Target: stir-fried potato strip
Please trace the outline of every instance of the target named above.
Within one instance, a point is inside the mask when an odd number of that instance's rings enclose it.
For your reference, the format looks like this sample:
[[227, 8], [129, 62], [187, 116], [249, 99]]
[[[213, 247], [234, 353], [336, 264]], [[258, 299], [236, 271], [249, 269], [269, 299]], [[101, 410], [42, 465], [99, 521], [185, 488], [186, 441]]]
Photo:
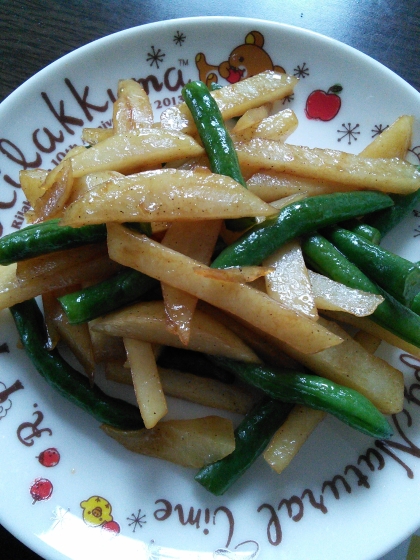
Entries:
[[139, 235], [117, 224], [108, 224], [108, 246], [110, 257], [121, 264], [128, 266], [177, 288], [182, 289], [211, 304], [222, 308], [240, 317], [275, 337], [280, 338], [302, 352], [313, 353], [341, 343], [342, 339], [306, 317], [278, 303], [262, 292], [244, 284], [230, 282], [226, 283], [210, 278], [194, 274], [194, 269], [200, 266], [199, 262], [166, 248], [143, 235]]
[[[126, 307], [121, 310], [107, 315], [95, 321], [92, 329], [109, 335], [137, 339], [144, 341], [183, 348], [183, 344], [176, 335], [169, 331], [166, 327], [166, 316], [163, 302], [159, 301], [139, 303]], [[189, 349], [209, 354], [221, 355], [242, 361], [258, 362], [258, 356], [251, 350], [233, 333], [221, 323], [199, 310], [195, 310], [190, 327]]]
[[268, 170], [260, 170], [250, 176], [247, 182], [248, 189], [266, 202], [272, 202], [287, 196], [298, 194], [303, 194], [308, 196], [312, 196], [350, 190], [354, 189], [338, 182], [330, 181], [323, 179], [317, 179], [302, 177], [288, 173], [277, 172]]
[[307, 408], [302, 405], [298, 405], [293, 408], [284, 424], [279, 429], [273, 437], [263, 455], [265, 459], [275, 472], [280, 473], [288, 466], [317, 425], [325, 418], [326, 414], [322, 411]]
[[382, 340], [379, 336], [369, 333], [365, 331], [360, 330], [355, 333], [353, 338], [364, 348], [369, 352], [373, 354], [377, 351], [382, 341]]
[[317, 308], [321, 310], [343, 311], [361, 317], [371, 315], [384, 299], [382, 296], [347, 287], [324, 276], [313, 272], [314, 271], [308, 271], [311, 286]]
[[345, 312], [339, 311], [325, 310], [325, 315], [336, 321], [352, 326], [376, 336], [395, 347], [412, 355], [420, 359], [420, 349], [414, 345], [404, 340], [395, 334], [376, 323], [368, 317], [359, 317]]
[[246, 126], [241, 121], [246, 115], [239, 120], [232, 130], [232, 134], [237, 136], [237, 139], [242, 141], [249, 140], [253, 138], [259, 138], [278, 141], [283, 141], [298, 127], [298, 120], [295, 113], [291, 109], [286, 109], [273, 115], [268, 115], [260, 121]]
[[[79, 247], [38, 256], [33, 258], [24, 260], [17, 263], [16, 276], [22, 283], [35, 279], [41, 276], [54, 275], [61, 273], [66, 273], [71, 267], [83, 267], [97, 258], [108, 256], [106, 243], [95, 243], [86, 245]], [[115, 264], [110, 262], [112, 265], [112, 272], [116, 270]]]
[[124, 134], [114, 134], [71, 158], [73, 173], [75, 178], [80, 177], [88, 173], [109, 170], [118, 171], [122, 173], [133, 173], [152, 165], [161, 166], [162, 163], [175, 160], [203, 155], [204, 150], [191, 136], [157, 128], [146, 128]]
[[[222, 224], [222, 220], [207, 220], [209, 221], [186, 222], [174, 222], [165, 234], [162, 242], [165, 246], [176, 250], [205, 264], [209, 264], [213, 253]], [[188, 345], [191, 331], [191, 323], [198, 299], [194, 296], [167, 284], [161, 282], [162, 294], [166, 313], [168, 330], [179, 336], [180, 340], [184, 345]]]
[[141, 415], [146, 428], [153, 428], [166, 414], [168, 410], [159, 375], [151, 343], [124, 337], [123, 341], [127, 354], [127, 358], [130, 366], [134, 388]]
[[252, 108], [248, 110], [239, 118], [234, 126], [231, 130], [232, 134], [236, 134], [241, 133], [248, 130], [254, 130], [264, 119], [269, 118], [272, 107], [272, 103], [267, 103], [258, 107]]
[[273, 267], [253, 266], [249, 266], [247, 267], [234, 267], [222, 269], [204, 268], [198, 267], [194, 269], [194, 273], [202, 276], [228, 282], [252, 282], [273, 272]]
[[[235, 383], [226, 383], [213, 378], [203, 377], [191, 373], [165, 368], [158, 366], [158, 371], [164, 394], [168, 396], [185, 400], [205, 406], [238, 414], [245, 415], [260, 398], [260, 393], [246, 386]], [[120, 361], [108, 361], [105, 366], [106, 378], [110, 380], [132, 386], [133, 381], [130, 369]]]
[[144, 89], [139, 83], [133, 80], [120, 80], [118, 84], [118, 96], [113, 106], [113, 130], [114, 134], [122, 134], [145, 127], [149, 127], [153, 125], [153, 110], [149, 98]]
[[268, 267], [273, 267], [273, 272], [265, 277], [266, 289], [267, 293], [274, 299], [281, 302], [297, 311], [305, 314], [314, 320], [318, 320], [318, 313], [307, 270], [298, 241], [293, 240], [280, 248], [263, 262]]
[[[249, 109], [260, 106], [266, 103], [270, 103], [291, 95], [298, 80], [293, 76], [267, 71], [214, 91], [212, 94], [225, 120], [242, 115]], [[163, 112], [161, 116], [161, 126], [165, 129], [179, 131], [186, 133], [194, 133], [195, 127], [191, 114], [185, 103], [176, 106]]]
[[419, 188], [420, 172], [414, 165], [397, 158], [365, 158], [337, 150], [313, 148], [260, 139], [253, 139], [248, 142], [241, 142], [236, 144], [237, 153], [241, 165], [255, 171], [264, 169], [293, 174], [302, 177], [308, 177], [322, 180], [339, 181], [346, 187], [351, 187], [355, 189], [365, 189], [378, 190], [389, 193], [408, 194], [414, 192]]
[[112, 128], [84, 128], [82, 132], [82, 141], [91, 146], [92, 146], [112, 136], [113, 136], [114, 132]]
[[93, 384], [96, 364], [94, 355], [92, 342], [89, 333], [89, 328], [86, 323], [75, 325], [70, 324], [67, 317], [57, 299], [57, 295], [62, 295], [63, 290], [44, 293], [42, 299], [46, 326], [48, 333], [49, 348], [52, 349], [61, 341], [67, 345], [80, 363], [87, 375]]
[[373, 355], [366, 351], [342, 328], [336, 323], [320, 318], [319, 322], [342, 338], [343, 342], [339, 345], [314, 354], [303, 354], [290, 347], [280, 343], [280, 347], [298, 361], [322, 376], [361, 392], [368, 398], [385, 414], [395, 414], [401, 411], [403, 407], [404, 389], [404, 381], [402, 373], [377, 356]]
[[73, 173], [71, 163], [69, 159], [64, 159], [46, 178], [41, 188], [45, 191], [34, 203], [33, 208], [32, 221], [43, 221], [56, 216], [65, 206], [71, 194], [73, 183]]
[[49, 173], [47, 170], [41, 169], [26, 169], [20, 171], [19, 176], [19, 181], [26, 198], [33, 208], [39, 196], [41, 196], [45, 192], [46, 188], [45, 181]]
[[89, 224], [108, 222], [181, 220], [185, 221], [209, 219], [226, 219], [250, 216], [269, 216], [275, 213], [275, 209], [260, 199], [231, 178], [222, 175], [172, 169], [160, 169], [153, 171], [147, 171], [126, 177], [112, 178], [92, 188], [73, 202], [64, 213], [62, 224], [77, 227]]
[[217, 416], [210, 416], [188, 420], [170, 420], [161, 422], [153, 428], [136, 431], [124, 431], [105, 425], [101, 426], [105, 433], [115, 439], [131, 451], [167, 460], [187, 467], [198, 468], [221, 459], [231, 453], [235, 447], [233, 426], [231, 421]]
[[414, 117], [410, 115], [403, 115], [396, 120], [379, 135], [377, 135], [371, 143], [363, 150], [359, 153], [362, 157], [371, 158], [397, 158], [404, 159], [410, 146], [412, 137], [412, 130], [414, 121]]
[[118, 271], [120, 267], [106, 255], [100, 255], [81, 266], [78, 263], [62, 270], [58, 272], [52, 269], [48, 272], [28, 278], [28, 280], [23, 280], [17, 276], [17, 266], [14, 264], [2, 268], [0, 276], [0, 310], [4, 309], [47, 292], [69, 286], [73, 286], [82, 283], [93, 283], [98, 282]]

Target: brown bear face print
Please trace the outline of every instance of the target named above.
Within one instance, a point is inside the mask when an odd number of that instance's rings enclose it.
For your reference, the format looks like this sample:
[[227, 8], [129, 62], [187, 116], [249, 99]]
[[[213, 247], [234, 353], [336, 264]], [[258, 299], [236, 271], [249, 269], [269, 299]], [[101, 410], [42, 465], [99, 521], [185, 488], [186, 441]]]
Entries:
[[198, 53], [196, 56], [196, 65], [199, 72], [199, 79], [209, 85], [213, 82], [217, 84], [219, 76], [231, 83], [235, 83], [242, 79], [250, 77], [267, 70], [271, 70], [281, 73], [285, 72], [284, 68], [273, 64], [272, 60], [268, 53], [263, 49], [264, 41], [264, 37], [259, 31], [252, 31], [245, 36], [245, 43], [234, 48], [226, 61], [224, 61], [217, 65], [208, 64], [204, 53]]

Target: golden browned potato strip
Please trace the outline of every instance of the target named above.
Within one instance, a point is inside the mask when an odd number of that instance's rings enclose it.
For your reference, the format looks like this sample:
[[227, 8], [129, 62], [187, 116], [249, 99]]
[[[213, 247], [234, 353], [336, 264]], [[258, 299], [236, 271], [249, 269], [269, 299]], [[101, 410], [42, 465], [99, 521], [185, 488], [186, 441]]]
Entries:
[[270, 203], [271, 206], [277, 210], [279, 210], [292, 203], [305, 199], [308, 195], [304, 193], [296, 193], [290, 195], [283, 198], [281, 198]]
[[340, 343], [342, 339], [305, 316], [288, 309], [260, 291], [241, 283], [226, 283], [194, 274], [194, 268], [201, 265], [195, 260], [168, 249], [144, 236], [135, 233], [117, 224], [108, 224], [108, 246], [110, 257], [120, 263], [135, 269], [194, 295], [199, 298], [242, 318], [266, 332], [285, 341], [304, 352], [318, 352], [323, 349]]
[[[303, 192], [310, 196], [315, 196], [319, 194], [326, 194], [350, 189], [338, 182], [299, 177], [285, 173], [279, 173], [272, 171], [258, 171], [247, 180], [248, 189], [267, 203], [298, 192]], [[373, 158], [404, 157], [407, 149], [407, 142], [411, 135], [412, 117], [403, 116], [398, 119], [388, 128], [374, 139], [359, 155], [363, 157]]]
[[382, 302], [384, 298], [379, 295], [366, 292], [356, 289], [350, 288], [338, 282], [336, 282], [322, 275], [309, 270], [308, 273], [317, 308], [323, 310], [344, 311], [360, 317], [371, 315]]
[[88, 173], [110, 170], [118, 171], [125, 174], [136, 172], [151, 165], [160, 166], [162, 163], [183, 158], [189, 158], [198, 156], [204, 153], [203, 147], [191, 137], [184, 134], [156, 128], [147, 128], [122, 135], [113, 135], [94, 145], [71, 158], [74, 177], [80, 177]]
[[84, 128], [82, 131], [82, 141], [88, 145], [92, 146], [112, 136], [113, 136], [114, 132], [113, 128]]
[[153, 221], [152, 223], [151, 221], [152, 235], [159, 234], [163, 235], [170, 227], [172, 223], [173, 222], [161, 221]]
[[[42, 275], [52, 275], [60, 273], [67, 270], [72, 267], [81, 267], [95, 259], [107, 256], [107, 248], [106, 243], [100, 243], [96, 244], [91, 244], [79, 247], [47, 254], [17, 262], [16, 275], [22, 283]], [[116, 266], [113, 266], [114, 271]]]
[[152, 428], [166, 415], [168, 410], [165, 397], [151, 344], [140, 340], [136, 340], [128, 338], [124, 338], [123, 340], [127, 355], [128, 362], [130, 366], [135, 394], [136, 398], [144, 424], [147, 429]]
[[[402, 373], [382, 359], [369, 353], [359, 344], [343, 329], [333, 322], [320, 317], [318, 322], [342, 337], [343, 342], [339, 345], [327, 349], [314, 354], [305, 354], [294, 349], [277, 338], [268, 334], [248, 323], [243, 324], [254, 334], [255, 344], [252, 344], [252, 334], [250, 338], [249, 345], [257, 351], [256, 341], [260, 339], [261, 349], [272, 346], [273, 352], [278, 351], [286, 355], [295, 362], [289, 365], [285, 361], [284, 366], [299, 369], [299, 364], [304, 365], [317, 374], [333, 381], [356, 390], [363, 394], [370, 400], [385, 414], [393, 414], [401, 411], [403, 403], [404, 381]], [[230, 330], [235, 331], [237, 327], [227, 319], [224, 324], [229, 325]], [[366, 318], [354, 318], [358, 321], [370, 321]], [[237, 317], [237, 323], [244, 323], [241, 319]], [[274, 361], [272, 365], [283, 365]], [[337, 311], [330, 314], [337, 315]], [[269, 362], [269, 353], [266, 358]], [[343, 312], [343, 316], [348, 314]], [[350, 316], [352, 320], [355, 316]]]
[[177, 251], [194, 259], [199, 261], [204, 264], [208, 264], [213, 253], [215, 244], [222, 225], [222, 220], [202, 220], [204, 221], [180, 222], [174, 222], [166, 233], [162, 241], [162, 245], [166, 247]]
[[357, 189], [365, 189], [378, 190], [391, 193], [408, 194], [413, 192], [420, 188], [420, 171], [413, 165], [405, 161], [395, 158], [364, 158], [356, 155], [329, 149], [312, 148], [259, 139], [254, 139], [247, 142], [236, 143], [236, 149], [241, 167], [257, 170], [262, 169], [288, 173], [303, 177], [336, 182], [340, 181], [345, 187], [351, 187]]
[[83, 225], [110, 222], [141, 221], [182, 221], [209, 220], [250, 216], [267, 216], [275, 214], [276, 210], [251, 193], [236, 181], [227, 176], [190, 171], [183, 171], [169, 168], [152, 171], [148, 171], [125, 177], [111, 179], [94, 187], [69, 206], [64, 213], [61, 224], [79, 227]]
[[[126, 360], [126, 353], [122, 337], [109, 336], [105, 333], [93, 330], [93, 327], [96, 321], [96, 319], [88, 323], [89, 330], [92, 343], [95, 363], [99, 364], [108, 362], [109, 361], [122, 361]], [[130, 374], [130, 380], [131, 378], [131, 372]]]
[[[101, 318], [96, 319], [92, 326], [92, 330], [119, 337], [132, 338], [154, 343], [178, 347], [184, 347], [177, 335], [168, 331], [166, 327], [166, 317], [164, 305], [162, 301], [138, 303], [109, 314]], [[200, 311], [195, 311], [191, 324], [191, 330], [188, 348], [204, 353], [220, 355], [243, 361], [255, 362], [259, 361], [254, 352], [245, 345], [242, 340], [213, 318]]]
[[113, 106], [113, 128], [115, 134], [124, 134], [128, 132], [137, 130], [144, 127], [151, 127], [153, 124], [153, 110], [148, 96], [142, 86], [134, 80], [120, 80], [118, 84], [118, 96]]
[[109, 257], [105, 255], [94, 259], [81, 267], [77, 265], [56, 273], [42, 275], [23, 281], [16, 277], [16, 264], [0, 267], [1, 272], [0, 279], [0, 310], [42, 294], [49, 291], [86, 282], [98, 282], [120, 269], [115, 262], [110, 261]]
[[250, 390], [243, 386], [235, 384], [227, 384], [214, 379], [200, 377], [196, 375], [163, 368], [159, 368], [163, 389], [167, 395], [210, 407], [235, 413], [245, 415], [255, 403], [258, 397], [258, 392]]
[[364, 348], [369, 352], [373, 354], [379, 347], [382, 341], [379, 337], [370, 333], [360, 330], [355, 333], [353, 338]]
[[66, 206], [68, 206], [78, 198], [83, 195], [87, 193], [92, 189], [96, 188], [100, 184], [108, 180], [115, 178], [115, 179], [120, 178], [125, 176], [120, 173], [115, 171], [102, 171], [88, 174], [73, 180], [72, 190]]
[[92, 343], [90, 337], [89, 329], [87, 323], [75, 325], [70, 324], [65, 314], [61, 309], [61, 307], [57, 301], [57, 312], [55, 316], [54, 321], [57, 330], [62, 341], [65, 342], [82, 366], [87, 375], [91, 379], [92, 383], [94, 378], [95, 363]]
[[[267, 71], [230, 85], [226, 86], [212, 93], [225, 120], [242, 115], [248, 110], [266, 103], [271, 103], [291, 95], [298, 80], [293, 76]], [[191, 133], [195, 132], [195, 126], [190, 112], [185, 103], [168, 109], [161, 114], [161, 126], [166, 129]]]
[[316, 373], [333, 381], [354, 389], [365, 395], [370, 400], [385, 414], [395, 414], [401, 411], [403, 406], [404, 382], [402, 373], [380, 358], [369, 353], [338, 325], [320, 317], [319, 322], [338, 335], [344, 340], [342, 344], [311, 355], [304, 354], [284, 345], [279, 345], [284, 351]]
[[251, 328], [231, 315], [214, 306], [210, 305], [203, 301], [198, 301], [198, 307], [222, 323], [239, 337], [266, 363], [275, 366], [296, 369], [301, 365], [271, 342], [271, 338], [256, 332], [256, 329]]
[[314, 320], [318, 320], [318, 314], [311, 285], [299, 242], [296, 239], [284, 245], [265, 260], [263, 264], [268, 267], [272, 267], [274, 271], [265, 277], [265, 283], [267, 294], [274, 299], [293, 309], [306, 315]]
[[17, 267], [16, 263], [9, 264], [11, 265], [0, 266], [0, 293], [6, 291], [9, 285], [17, 281], [16, 276], [16, 271]]
[[275, 472], [280, 473], [287, 467], [316, 427], [325, 417], [326, 413], [322, 411], [308, 408], [301, 405], [296, 405], [289, 414], [285, 422], [278, 430], [273, 437], [263, 455], [264, 459], [272, 468]]
[[54, 210], [57, 205], [56, 215], [66, 203], [71, 194], [74, 177], [72, 167], [72, 159], [73, 157], [86, 151], [86, 147], [82, 146], [74, 146], [65, 155], [59, 164], [54, 167], [51, 171], [40, 169], [21, 171], [19, 175], [20, 184], [34, 210], [27, 212], [26, 217], [28, 222], [40, 221], [40, 218], [45, 219], [54, 216]]
[[[174, 222], [161, 242], [165, 246], [187, 255], [205, 264], [209, 264], [222, 224], [221, 219], [196, 222]], [[167, 326], [169, 330], [178, 336], [184, 345], [188, 345], [192, 318], [198, 298], [162, 282], [162, 292], [167, 318]]]
[[272, 202], [284, 197], [299, 193], [311, 196], [349, 190], [349, 189], [337, 182], [328, 181], [308, 178], [303, 178], [285, 173], [279, 173], [271, 171], [260, 171], [255, 173], [248, 179], [247, 184], [248, 189], [266, 202]]
[[44, 184], [46, 178], [48, 174], [48, 171], [43, 169], [29, 169], [20, 171], [19, 176], [19, 181], [26, 198], [32, 207], [33, 207], [37, 199], [44, 194], [46, 188]]
[[101, 426], [105, 433], [133, 452], [163, 459], [186, 467], [199, 468], [223, 458], [231, 453], [235, 447], [235, 443], [233, 426], [231, 421], [217, 416], [208, 416], [202, 418], [183, 420], [169, 420], [158, 423], [154, 428], [131, 431], [125, 431], [106, 425]]
[[53, 292], [44, 293], [42, 296], [42, 305], [43, 307], [46, 336], [47, 337], [46, 346], [49, 350], [53, 350], [57, 345], [60, 339], [60, 336], [57, 327], [55, 323], [55, 318], [57, 310], [56, 306], [57, 302], [58, 292], [52, 291]]
[[244, 130], [240, 130], [238, 135], [237, 126], [239, 123], [232, 129], [232, 134], [237, 136], [237, 141], [245, 141], [257, 138], [279, 141], [285, 141], [288, 136], [298, 127], [298, 120], [293, 110], [286, 109], [273, 115], [267, 117], [260, 122]]
[[166, 318], [166, 327], [168, 331], [178, 337], [183, 346], [188, 346], [191, 333], [191, 323], [197, 302], [197, 298], [167, 284], [163, 283], [161, 285], [163, 298], [165, 306]]
[[130, 368], [128, 367], [128, 363], [122, 359], [112, 359], [104, 362], [104, 370], [106, 379], [114, 382], [126, 385], [133, 386], [133, 381]]
[[411, 354], [420, 359], [420, 349], [412, 344], [409, 343], [390, 332], [371, 320], [369, 317], [359, 317], [346, 313], [338, 311], [331, 311], [325, 310], [324, 314], [336, 321], [351, 325], [378, 337], [393, 346]]
[[370, 158], [397, 158], [404, 159], [411, 144], [412, 135], [412, 131], [414, 120], [413, 116], [404, 115], [399, 117], [396, 121], [374, 138], [374, 140], [359, 154], [363, 157]]
[[66, 153], [63, 159], [63, 160], [70, 159], [71, 159], [79, 154], [82, 154], [87, 151], [87, 147], [83, 145], [76, 145], [67, 152]]
[[176, 160], [168, 163], [165, 167], [174, 168], [184, 170], [191, 170], [200, 171], [207, 174], [211, 173], [209, 160], [206, 154], [199, 157], [186, 159]]
[[[217, 409], [244, 415], [248, 412], [258, 398], [259, 393], [239, 384], [227, 384], [215, 379], [200, 377], [190, 373], [164, 368], [157, 366], [164, 394], [168, 396], [192, 402]], [[112, 381], [129, 385], [133, 384], [130, 370], [120, 361], [112, 361], [104, 364], [106, 378]]]
[[268, 103], [248, 110], [239, 118], [234, 126], [231, 131], [232, 134], [241, 134], [246, 131], [250, 130], [254, 130], [260, 123], [262, 121], [269, 116], [272, 108], [272, 103]]
[[235, 267], [222, 269], [204, 268], [198, 267], [194, 269], [194, 273], [208, 278], [212, 278], [220, 281], [233, 282], [252, 282], [261, 277], [265, 277], [273, 272], [273, 267], [265, 266], [245, 266], [243, 267]]
[[[42, 297], [44, 316], [48, 339], [47, 343], [50, 350], [56, 347], [59, 341], [63, 341], [68, 347], [82, 366], [87, 375], [93, 384], [94, 377], [95, 363], [93, 349], [88, 326], [87, 324], [73, 325], [70, 324], [57, 298], [68, 292], [69, 288], [61, 290], [57, 290], [43, 294]], [[79, 286], [72, 286], [70, 290], [73, 291], [81, 287]]]
[[32, 221], [35, 222], [43, 221], [52, 218], [57, 217], [63, 209], [70, 196], [73, 182], [73, 175], [70, 159], [64, 159], [47, 177], [40, 189], [44, 191], [38, 199], [36, 199], [33, 205]]

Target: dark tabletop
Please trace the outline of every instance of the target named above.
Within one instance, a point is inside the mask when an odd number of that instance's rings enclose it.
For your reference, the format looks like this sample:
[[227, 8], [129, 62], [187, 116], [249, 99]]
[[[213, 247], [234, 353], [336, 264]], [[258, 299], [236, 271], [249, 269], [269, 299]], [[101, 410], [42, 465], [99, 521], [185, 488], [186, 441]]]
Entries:
[[[420, 57], [420, 0], [206, 0], [0, 0], [0, 102], [26, 80], [53, 61], [71, 51], [94, 40], [123, 29], [161, 20], [183, 17], [212, 15], [252, 17], [290, 24], [309, 29], [339, 40], [367, 54], [397, 73], [420, 92], [420, 75], [418, 68]], [[18, 542], [0, 526], [0, 556], [2, 560], [35, 560], [39, 558]]]

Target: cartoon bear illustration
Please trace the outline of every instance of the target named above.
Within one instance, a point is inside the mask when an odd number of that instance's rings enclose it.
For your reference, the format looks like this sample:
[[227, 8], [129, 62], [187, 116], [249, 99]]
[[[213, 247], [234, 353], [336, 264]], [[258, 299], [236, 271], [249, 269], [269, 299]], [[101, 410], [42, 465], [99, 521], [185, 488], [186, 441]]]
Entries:
[[242, 79], [253, 76], [261, 72], [268, 70], [272, 70], [281, 73], [285, 73], [284, 67], [274, 65], [271, 58], [263, 48], [264, 42], [264, 37], [259, 31], [250, 31], [245, 38], [245, 43], [234, 48], [227, 59], [218, 65], [209, 64], [204, 53], [198, 53], [195, 58], [197, 68], [199, 72], [199, 79], [204, 82], [209, 86], [212, 83], [217, 83], [219, 76], [225, 79], [232, 84], [237, 82]]

